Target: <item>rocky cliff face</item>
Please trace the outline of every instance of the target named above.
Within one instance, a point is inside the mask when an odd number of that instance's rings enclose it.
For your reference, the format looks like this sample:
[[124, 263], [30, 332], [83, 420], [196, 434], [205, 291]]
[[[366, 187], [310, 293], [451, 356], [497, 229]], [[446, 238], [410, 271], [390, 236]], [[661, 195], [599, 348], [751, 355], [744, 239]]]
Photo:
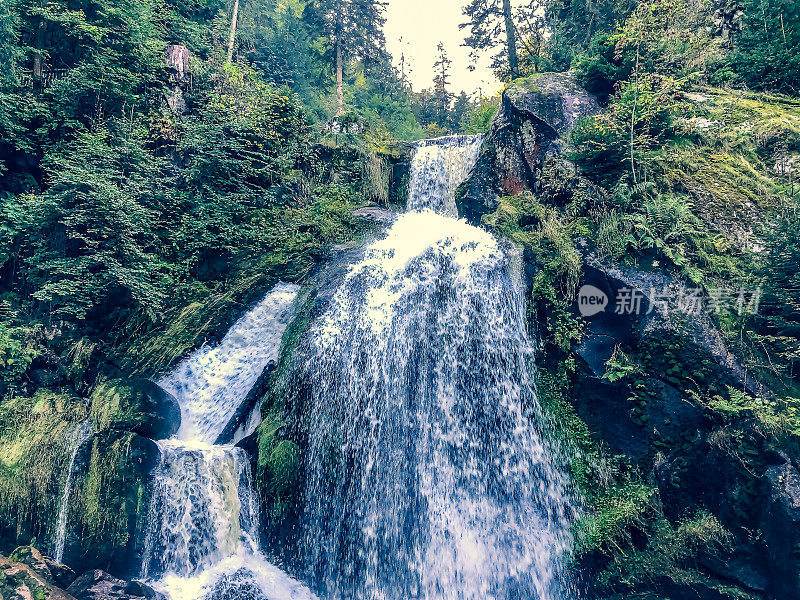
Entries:
[[546, 73], [513, 83], [504, 90], [500, 108], [485, 139], [478, 161], [472, 175], [461, 187], [457, 199], [460, 216], [475, 224], [480, 223], [482, 215], [493, 212], [497, 207], [498, 197], [536, 190], [546, 158], [561, 155], [567, 147], [567, 134], [580, 118], [599, 112], [600, 107], [596, 98], [581, 88], [570, 73]]
[[[532, 296], [531, 313], [542, 338], [538, 386], [544, 404], [552, 410], [568, 446], [579, 448], [574, 476], [587, 497], [586, 513], [579, 525], [580, 573], [587, 596], [601, 598], [653, 593], [671, 598], [799, 598], [797, 552], [798, 463], [792, 434], [768, 425], [789, 417], [792, 409], [752, 375], [720, 329], [719, 313], [690, 310], [679, 300], [687, 290], [701, 289], [674, 265], [658, 256], [626, 256], [616, 262], [594, 246], [590, 211], [602, 211], [603, 195], [569, 161], [570, 131], [579, 118], [599, 113], [598, 101], [578, 87], [569, 74], [545, 74], [509, 86], [486, 139], [476, 168], [457, 196], [460, 214], [522, 244]], [[723, 177], [699, 180], [688, 175], [685, 182], [669, 181], [698, 197], [734, 194]], [[696, 217], [723, 237], [730, 233], [729, 219], [752, 231], [758, 224], [718, 211], [710, 215], [699, 202]], [[598, 304], [581, 305], [589, 294]], [[732, 247], [740, 243], [738, 236], [730, 234]], [[637, 305], [623, 306], [631, 298]]]

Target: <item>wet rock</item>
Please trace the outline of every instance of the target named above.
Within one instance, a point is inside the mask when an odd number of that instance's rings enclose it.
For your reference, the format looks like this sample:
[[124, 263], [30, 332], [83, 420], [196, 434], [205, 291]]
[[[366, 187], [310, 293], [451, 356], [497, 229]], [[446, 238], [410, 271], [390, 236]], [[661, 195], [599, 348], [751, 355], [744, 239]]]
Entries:
[[53, 585], [53, 583], [34, 569], [26, 564], [0, 557], [0, 597], [4, 600], [73, 600], [72, 596]]
[[9, 557], [9, 561], [17, 563], [24, 564], [31, 568], [35, 573], [51, 584], [55, 584], [54, 578], [51, 572], [50, 568], [42, 554], [35, 548], [31, 546], [23, 546], [14, 550]]
[[37, 387], [37, 388], [46, 387], [54, 387], [62, 383], [65, 379], [57, 372], [49, 369], [45, 369], [32, 369], [29, 373], [30, 378]]
[[371, 223], [386, 226], [393, 224], [399, 215], [394, 212], [374, 206], [367, 206], [353, 211], [352, 216], [363, 219]]
[[157, 444], [148, 438], [126, 431], [107, 430], [99, 432], [80, 448], [75, 460], [74, 488], [67, 518], [67, 529], [63, 561], [80, 572], [102, 566], [120, 577], [131, 577], [140, 570], [148, 519], [149, 502], [152, 490], [151, 481], [153, 469], [159, 464], [161, 453]]
[[123, 380], [119, 379], [104, 383], [96, 387], [92, 395], [92, 418], [98, 430], [109, 429], [130, 431], [155, 440], [166, 439], [175, 435], [180, 427], [181, 421], [181, 413], [179, 404], [173, 396], [154, 382], [143, 379]]
[[246, 569], [240, 569], [234, 573], [221, 577], [216, 583], [204, 600], [269, 600], [269, 598], [260, 587], [252, 573]]
[[765, 476], [769, 495], [763, 520], [763, 524], [768, 550], [770, 573], [770, 589], [777, 598], [800, 598], [800, 572], [795, 553], [795, 545], [800, 538], [800, 474], [786, 455], [780, 454], [781, 464], [768, 467]]
[[270, 361], [225, 426], [215, 441], [215, 445], [222, 445], [229, 444], [234, 440], [234, 436], [241, 427], [246, 424], [248, 418], [252, 413], [258, 402], [264, 395], [268, 388], [271, 377], [276, 368], [276, 362]]
[[135, 600], [139, 599], [152, 600], [166, 600], [165, 596], [144, 583], [138, 582], [129, 582], [116, 578], [103, 570], [95, 570], [82, 574], [66, 591], [78, 600]]
[[725, 580], [734, 582], [747, 590], [761, 594], [765, 592], [769, 585], [769, 578], [766, 574], [763, 558], [763, 550], [757, 549], [751, 546], [747, 547], [743, 546], [735, 549], [731, 554], [724, 556], [701, 556], [701, 564], [705, 570]]
[[37, 549], [31, 546], [18, 547], [10, 556], [9, 561], [24, 564], [28, 566], [48, 583], [64, 588], [68, 587], [76, 577], [74, 571], [69, 567], [41, 554]]
[[127, 584], [125, 592], [136, 598], [144, 598], [147, 600], [167, 600], [166, 596], [144, 583], [139, 581], [132, 581]]
[[480, 223], [482, 216], [496, 210], [498, 197], [537, 189], [537, 183], [546, 158], [561, 155], [568, 147], [567, 136], [579, 118], [600, 112], [598, 100], [579, 86], [571, 73], [547, 73], [536, 75], [511, 85], [503, 92], [501, 106], [484, 141], [479, 158], [471, 175], [458, 191], [457, 202], [460, 216], [475, 224]]
[[[591, 285], [606, 294], [609, 303], [601, 313], [586, 319], [590, 334], [583, 346], [576, 352], [593, 365], [595, 372], [609, 359], [616, 344], [631, 344], [634, 340], [651, 339], [655, 340], [670, 335], [682, 337], [689, 348], [696, 353], [699, 359], [706, 358], [712, 362], [718, 373], [718, 378], [730, 385], [746, 390], [756, 396], [767, 395], [768, 391], [747, 373], [725, 343], [722, 336], [706, 313], [699, 310], [691, 313], [681, 312], [673, 299], [667, 307], [664, 298], [672, 299], [680, 297], [681, 291], [693, 287], [676, 276], [658, 269], [630, 268], [614, 264], [606, 264], [591, 255], [586, 255], [582, 285]], [[641, 302], [635, 314], [625, 314], [627, 309], [618, 311], [617, 302], [623, 294], [636, 296]]]

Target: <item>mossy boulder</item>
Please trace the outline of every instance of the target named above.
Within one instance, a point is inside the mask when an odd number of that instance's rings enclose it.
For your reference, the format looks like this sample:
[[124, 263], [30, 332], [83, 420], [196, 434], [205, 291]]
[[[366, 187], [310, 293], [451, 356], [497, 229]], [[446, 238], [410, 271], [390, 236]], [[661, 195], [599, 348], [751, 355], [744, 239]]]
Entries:
[[7, 553], [21, 545], [29, 545], [34, 539], [50, 541], [55, 530], [58, 514], [59, 502], [76, 432], [88, 417], [88, 409], [85, 401], [68, 393], [41, 390], [31, 397], [18, 396], [12, 399], [6, 398], [0, 405], [0, 550]]
[[82, 446], [75, 460], [75, 479], [68, 512], [64, 561], [79, 572], [102, 567], [120, 577], [125, 577], [139, 572], [148, 519], [151, 473], [160, 461], [160, 448], [151, 440], [130, 431], [104, 430], [94, 435], [89, 442]]
[[144, 379], [135, 379], [127, 380], [117, 379], [98, 385], [93, 392], [91, 398], [91, 418], [98, 431], [109, 429], [129, 431], [157, 440], [170, 438], [177, 433], [181, 423], [181, 411], [178, 402], [172, 395], [152, 381]]
[[500, 197], [535, 190], [547, 155], [562, 154], [566, 147], [566, 135], [580, 118], [600, 112], [598, 100], [579, 86], [571, 73], [543, 73], [513, 82], [503, 91], [500, 109], [496, 115], [485, 139], [476, 165], [467, 181], [459, 188], [456, 198], [460, 216], [475, 224], [480, 223], [482, 217], [495, 211]]
[[75, 579], [76, 575], [74, 571], [66, 565], [59, 563], [52, 559], [43, 555], [34, 546], [23, 546], [14, 550], [9, 557], [10, 562], [25, 564], [46, 581], [51, 584], [64, 588], [68, 587]]

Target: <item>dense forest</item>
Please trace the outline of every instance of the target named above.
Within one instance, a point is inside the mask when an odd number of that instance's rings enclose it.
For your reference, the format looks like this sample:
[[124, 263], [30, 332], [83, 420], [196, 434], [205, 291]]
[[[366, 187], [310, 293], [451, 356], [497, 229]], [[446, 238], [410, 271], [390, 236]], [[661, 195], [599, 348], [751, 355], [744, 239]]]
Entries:
[[[195, 349], [222, 339], [228, 328], [279, 281], [312, 288], [335, 248], [357, 248], [384, 234], [359, 208], [402, 213], [415, 175], [410, 165], [414, 151], [443, 136], [486, 136], [470, 177], [455, 194], [460, 217], [523, 250], [527, 323], [535, 349], [535, 385], [547, 431], [576, 500], [564, 570], [571, 592], [520, 598], [762, 599], [800, 598], [800, 2], [793, 0], [442, 0], [462, 6], [462, 38], [476, 60], [490, 60], [500, 86], [486, 95], [453, 88], [451, 49], [441, 43], [429, 62], [436, 76], [427, 89], [413, 89], [401, 58], [390, 54], [385, 36], [386, 2], [373, 0], [0, 0], [0, 555], [0, 600], [62, 598], [53, 590], [70, 585], [38, 552], [51, 556], [65, 474], [77, 473], [63, 562], [78, 573], [102, 568], [117, 577], [136, 578], [151, 469], [143, 440], [169, 438], [154, 433], [157, 410], [136, 405], [147, 386]], [[291, 356], [315, 314], [303, 292], [297, 320], [288, 330], [281, 357], [257, 398], [264, 421], [244, 447], [252, 461], [265, 553], [324, 598], [324, 587], [297, 567], [295, 525], [303, 519], [304, 457], [313, 437], [291, 412], [314, 395], [292, 379]], [[700, 326], [685, 311], [672, 328], [631, 333], [597, 367], [592, 342], [611, 333], [593, 330], [575, 309], [580, 286], [618, 280], [647, 289], [654, 272], [717, 300]], [[587, 97], [598, 108], [564, 129], [538, 114], [562, 73], [582, 89], [567, 87], [560, 97]], [[84, 467], [73, 469], [68, 442], [84, 421], [93, 424]], [[12, 563], [32, 568], [26, 597]], [[510, 184], [516, 154], [533, 166]], [[719, 366], [698, 337], [726, 348]], [[617, 415], [630, 426], [619, 434]]]

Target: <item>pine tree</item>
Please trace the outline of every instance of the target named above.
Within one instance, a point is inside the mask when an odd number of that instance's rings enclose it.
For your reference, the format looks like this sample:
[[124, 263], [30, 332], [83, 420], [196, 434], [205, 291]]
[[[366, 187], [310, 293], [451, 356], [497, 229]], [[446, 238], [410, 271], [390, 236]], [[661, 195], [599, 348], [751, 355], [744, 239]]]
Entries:
[[461, 29], [470, 28], [470, 34], [465, 40], [465, 45], [473, 49], [473, 56], [482, 51], [490, 51], [502, 45], [504, 49], [494, 58], [493, 67], [498, 71], [502, 71], [505, 64], [512, 78], [518, 75], [519, 71], [517, 52], [517, 39], [516, 28], [510, 0], [470, 0], [469, 4], [463, 9], [463, 13], [468, 18], [468, 22], [460, 25]]
[[434, 94], [437, 100], [438, 117], [437, 120], [440, 126], [446, 127], [449, 115], [449, 110], [451, 102], [452, 96], [448, 89], [450, 82], [450, 69], [452, 62], [449, 58], [442, 42], [437, 45], [438, 57], [437, 61], [434, 65], [435, 76], [434, 79]]
[[386, 61], [385, 38], [383, 32], [385, 3], [380, 0], [311, 0], [304, 10], [304, 20], [313, 32], [326, 39], [335, 65], [336, 81], [337, 111], [338, 115], [344, 114], [344, 65], [349, 59], [360, 58], [368, 69], [376, 64], [381, 64]]

